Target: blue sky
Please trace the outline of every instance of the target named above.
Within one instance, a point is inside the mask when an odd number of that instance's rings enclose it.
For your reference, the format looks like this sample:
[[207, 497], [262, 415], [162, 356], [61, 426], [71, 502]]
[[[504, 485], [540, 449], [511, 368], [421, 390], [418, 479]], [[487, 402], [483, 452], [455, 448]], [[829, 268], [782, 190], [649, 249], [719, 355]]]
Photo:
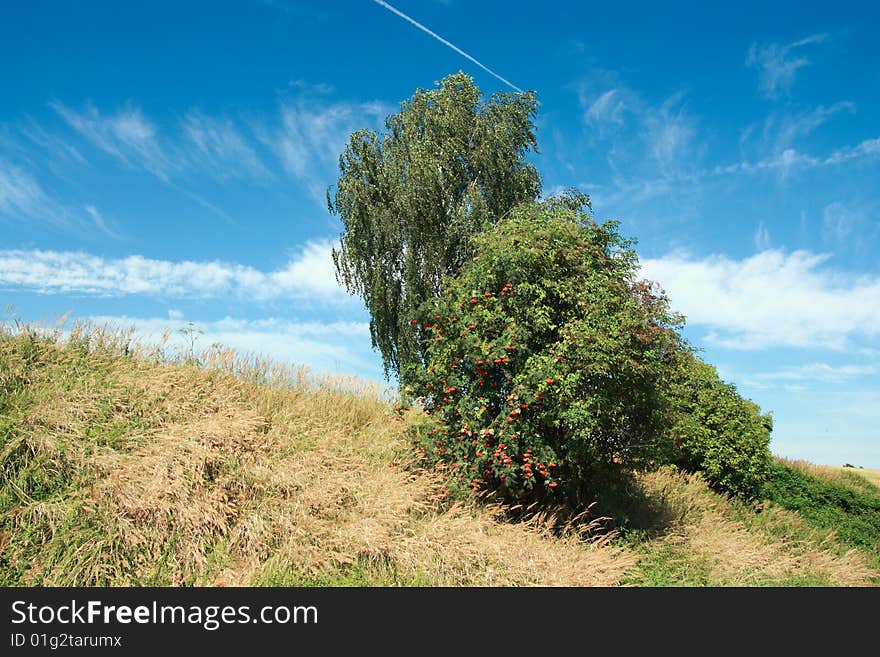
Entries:
[[880, 48], [875, 35], [880, 13], [875, 3], [545, 3], [394, 0], [390, 8], [373, 1], [244, 1], [219, 3], [4, 2], [0, 15], [0, 300], [23, 320], [52, 322], [62, 315], [135, 326], [148, 337], [195, 322], [203, 331], [201, 346], [219, 342], [323, 371], [381, 378], [380, 359], [370, 348], [366, 313], [337, 286], [328, 254], [342, 227], [326, 210], [325, 190], [335, 182], [337, 157], [351, 131], [376, 127], [414, 91], [460, 69], [470, 73], [486, 94], [514, 86], [539, 93], [537, 164], [546, 194], [574, 185], [591, 195], [597, 219], [619, 218], [624, 233], [638, 238], [644, 275], [660, 282], [688, 321], [686, 335], [725, 376], [775, 417], [773, 452], [787, 457], [880, 468]]

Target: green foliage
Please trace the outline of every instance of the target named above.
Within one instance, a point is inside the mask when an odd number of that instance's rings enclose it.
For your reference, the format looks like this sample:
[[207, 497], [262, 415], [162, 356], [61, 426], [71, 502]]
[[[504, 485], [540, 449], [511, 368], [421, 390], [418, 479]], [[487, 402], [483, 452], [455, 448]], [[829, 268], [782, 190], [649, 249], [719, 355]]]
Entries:
[[865, 548], [880, 558], [880, 494], [862, 490], [818, 476], [814, 476], [782, 463], [773, 463], [769, 469], [769, 475], [763, 489], [764, 498], [787, 509], [798, 512], [809, 524], [820, 529], [835, 531], [840, 539], [850, 545]]
[[329, 211], [340, 216], [344, 226], [340, 249], [333, 254], [339, 280], [352, 292], [361, 295], [371, 315], [370, 327], [373, 346], [380, 349], [386, 373], [404, 374], [405, 366], [421, 362], [425, 353], [420, 334], [409, 331], [408, 321], [424, 301], [441, 293], [442, 277], [453, 274], [472, 254], [469, 237], [489, 227], [521, 202], [534, 200], [540, 192], [540, 179], [534, 166], [523, 161], [527, 152], [537, 148], [532, 119], [538, 106], [534, 94], [497, 93], [482, 105], [480, 92], [468, 74], [460, 73], [443, 78], [436, 90], [418, 90], [399, 112], [386, 118], [387, 132], [381, 135], [367, 129], [354, 133], [339, 160], [340, 174], [334, 199], [328, 198]]
[[411, 320], [412, 329], [427, 346], [427, 367], [411, 369], [411, 389], [435, 424], [422, 432], [420, 449], [428, 459], [443, 461], [450, 471], [449, 488], [497, 491], [507, 501], [526, 502], [551, 499], [582, 504], [593, 500], [597, 492], [619, 476], [619, 470], [643, 463], [651, 456], [665, 416], [659, 386], [678, 345], [677, 318], [669, 313], [666, 299], [645, 283], [635, 282], [636, 258], [631, 242], [620, 237], [615, 221], [600, 225], [591, 220], [588, 198], [574, 194], [545, 203], [520, 206], [494, 228], [474, 238], [477, 254], [456, 279], [446, 279], [444, 295], [425, 304], [419, 317]]
[[716, 487], [744, 497], [752, 497], [758, 494], [767, 475], [771, 460], [769, 446], [772, 421], [768, 414], [762, 414], [758, 405], [740, 396], [733, 385], [722, 381], [713, 367], [699, 360], [687, 349], [678, 353], [677, 366], [669, 370], [670, 378], [666, 390], [672, 410], [669, 434], [672, 440], [672, 461], [690, 471], [701, 471]]

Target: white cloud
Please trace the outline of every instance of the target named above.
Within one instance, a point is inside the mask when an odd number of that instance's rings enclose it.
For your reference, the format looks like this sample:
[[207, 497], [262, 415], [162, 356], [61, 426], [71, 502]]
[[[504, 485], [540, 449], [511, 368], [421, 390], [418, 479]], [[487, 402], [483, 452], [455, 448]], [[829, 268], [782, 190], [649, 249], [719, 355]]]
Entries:
[[820, 166], [824, 163], [820, 159], [799, 152], [792, 148], [788, 148], [773, 156], [753, 162], [744, 161], [728, 165], [717, 165], [711, 173], [715, 174], [756, 173], [764, 171], [776, 171], [785, 176], [793, 169]]
[[197, 111], [191, 111], [186, 116], [181, 125], [187, 141], [187, 153], [191, 168], [199, 170], [208, 170], [217, 179], [224, 180], [245, 175], [258, 180], [272, 176], [255, 151], [232, 121], [228, 119], [211, 117]]
[[271, 273], [269, 278], [273, 285], [280, 289], [305, 289], [320, 295], [334, 296], [341, 293], [342, 288], [336, 283], [335, 268], [332, 262], [331, 251], [334, 245], [324, 240], [323, 242], [308, 242], [299, 257], [290, 261], [285, 268]]
[[34, 220], [54, 225], [60, 228], [85, 232], [92, 232], [96, 229], [110, 237], [118, 238], [118, 234], [113, 230], [98, 209], [90, 204], [80, 207], [66, 207], [51, 197], [31, 174], [0, 159], [0, 218], [4, 217], [18, 221]]
[[86, 205], [84, 209], [88, 216], [91, 218], [93, 225], [106, 235], [110, 237], [118, 239], [118, 234], [107, 225], [107, 221], [98, 209], [91, 205]]
[[4, 160], [0, 160], [0, 217], [5, 217], [16, 221], [35, 220], [63, 227], [70, 227], [73, 222], [81, 221], [82, 217], [77, 215], [57, 202], [47, 194], [41, 185], [30, 173], [14, 166]]
[[16, 168], [5, 162], [0, 161], [0, 214], [10, 215], [29, 216], [39, 212], [41, 207], [46, 204], [46, 196], [40, 186], [35, 179], [20, 169]]
[[[260, 182], [274, 180], [278, 166], [303, 182], [313, 199], [324, 208], [326, 189], [336, 180], [338, 159], [351, 133], [365, 127], [378, 127], [393, 109], [391, 105], [376, 101], [359, 103], [343, 102], [328, 104], [325, 98], [315, 98], [311, 88], [302, 90], [298, 101], [281, 107], [277, 116], [243, 122], [227, 117], [208, 115], [197, 109], [190, 109], [179, 122], [161, 126], [132, 101], [114, 111], [104, 111], [89, 103], [78, 109], [55, 100], [49, 105], [84, 142], [129, 168], [150, 173], [166, 185], [227, 221], [233, 220], [224, 209], [195, 191], [193, 185], [200, 175], [221, 182], [237, 179]], [[57, 221], [74, 220], [82, 226], [90, 226], [111, 234], [113, 229], [93, 211], [95, 205], [78, 203], [76, 209], [65, 209], [49, 200], [32, 176], [11, 166], [2, 166], [0, 173], [0, 214], [13, 214]], [[53, 170], [58, 162], [65, 161], [67, 172], [87, 162], [78, 149], [34, 124], [21, 132], [35, 144], [50, 153], [41, 169]], [[28, 155], [17, 139], [8, 138], [0, 131], [0, 138]]]
[[756, 231], [754, 237], [756, 248], [760, 251], [767, 250], [770, 246], [771, 242], [769, 230], [764, 222], [761, 220]]
[[45, 159], [42, 164], [48, 168], [56, 169], [59, 162], [75, 165], [88, 165], [87, 161], [75, 146], [68, 143], [62, 136], [48, 132], [33, 119], [28, 117], [26, 125], [19, 127], [20, 133], [28, 140], [41, 149], [45, 155]]
[[855, 160], [863, 160], [870, 161], [875, 158], [880, 158], [880, 138], [864, 140], [855, 146], [844, 147], [836, 150], [824, 157], [799, 152], [793, 148], [787, 148], [781, 152], [755, 162], [743, 161], [727, 165], [718, 165], [710, 171], [700, 173], [700, 175], [726, 175], [740, 173], [757, 173], [767, 171], [777, 171], [784, 176], [797, 169], [819, 168], [838, 165]]
[[856, 110], [854, 103], [847, 101], [841, 101], [828, 106], [821, 105], [811, 109], [798, 112], [788, 110], [772, 112], [763, 122], [760, 132], [756, 131], [757, 125], [753, 124], [743, 132], [740, 145], [747, 145], [750, 136], [756, 135], [759, 153], [777, 155], [794, 146], [801, 139], [808, 136], [838, 115], [844, 113], [852, 114]]
[[829, 165], [840, 163], [855, 159], [868, 159], [880, 157], [880, 138], [866, 139], [854, 147], [847, 147], [837, 150], [822, 162]]
[[699, 157], [695, 143], [696, 131], [694, 120], [685, 113], [682, 103], [684, 94], [675, 94], [664, 102], [660, 107], [644, 114], [645, 136], [651, 155], [657, 163], [663, 176], [667, 177], [685, 170], [693, 170], [693, 166]]
[[322, 95], [326, 95], [334, 92], [335, 88], [333, 85], [325, 82], [313, 83], [301, 78], [291, 80], [287, 83], [289, 87], [298, 89]]
[[262, 131], [261, 140], [274, 150], [289, 174], [304, 181], [314, 199], [324, 205], [325, 191], [336, 179], [338, 159], [351, 134], [359, 129], [381, 124], [382, 120], [392, 111], [391, 106], [380, 102], [356, 103], [341, 102], [326, 106], [302, 101], [294, 105], [287, 105], [281, 108], [281, 127]]
[[722, 256], [695, 258], [678, 254], [643, 261], [641, 275], [657, 282], [668, 292], [673, 307], [687, 317], [688, 323], [707, 329], [707, 343], [731, 349], [760, 349], [783, 346], [841, 349], [857, 338], [874, 338], [880, 335], [880, 277], [855, 277], [838, 272], [824, 266], [830, 256], [801, 251], [766, 250], [739, 261]]
[[306, 243], [298, 256], [290, 260], [285, 267], [271, 272], [263, 272], [247, 266], [220, 262], [167, 261], [146, 258], [136, 255], [118, 259], [106, 259], [79, 252], [35, 251], [12, 250], [0, 251], [0, 286], [20, 287], [43, 293], [78, 293], [114, 296], [141, 294], [169, 298], [216, 298], [229, 296], [258, 301], [295, 298], [308, 299], [317, 303], [337, 303], [349, 298], [336, 281], [331, 256], [332, 243], [328, 241]]
[[786, 45], [774, 43], [764, 46], [759, 46], [755, 42], [750, 46], [746, 61], [746, 65], [758, 68], [760, 77], [759, 86], [762, 92], [769, 98], [776, 98], [782, 94], [789, 92], [794, 82], [797, 71], [811, 63], [806, 56], [799, 54], [804, 46], [820, 43], [827, 39], [827, 34], [815, 34]]
[[[192, 322], [196, 332], [192, 334], [195, 351], [199, 352], [215, 344], [233, 348], [242, 355], [257, 355], [269, 358], [273, 361], [305, 366], [316, 373], [356, 375], [365, 378], [378, 380], [382, 375], [379, 357], [371, 352], [369, 326], [367, 322], [301, 322], [275, 318], [254, 320], [226, 317], [220, 320]], [[137, 338], [146, 344], [159, 344], [164, 333], [168, 336], [167, 348], [173, 353], [186, 353], [191, 347], [189, 340], [181, 331], [189, 328], [189, 322], [175, 312], [170, 318], [135, 318], [124, 316], [94, 316], [87, 319], [94, 324], [125, 328], [133, 327]]]
[[180, 123], [177, 130], [163, 132], [136, 106], [130, 103], [115, 113], [103, 114], [92, 105], [86, 105], [80, 112], [59, 102], [53, 102], [52, 106], [65, 122], [91, 144], [129, 167], [143, 169], [218, 214], [224, 214], [218, 208], [172, 181], [196, 174], [206, 175], [222, 182], [237, 178], [260, 180], [272, 177], [270, 172], [242, 130], [229, 118], [209, 116], [197, 110], [190, 110]]
[[601, 127], [604, 124], [615, 124], [619, 125], [623, 123], [623, 112], [625, 108], [625, 104], [622, 92], [617, 89], [612, 89], [603, 93], [597, 98], [591, 102], [582, 97], [582, 103], [587, 102], [588, 106], [584, 114], [585, 120], [590, 124]]
[[[688, 176], [691, 182], [696, 182], [695, 176], [706, 148], [699, 139], [698, 120], [687, 111], [684, 92], [678, 91], [657, 104], [629, 88], [614, 72], [597, 70], [576, 86], [584, 124], [595, 149], [604, 141], [607, 162], [613, 173], [615, 186], [619, 194], [627, 196], [627, 201], [633, 201], [628, 195], [635, 189], [640, 193], [670, 192], [669, 182]], [[692, 187], [684, 191], [688, 193], [697, 191]], [[563, 143], [557, 149], [564, 150], [567, 145]], [[610, 200], [618, 195], [613, 195], [605, 200]], [[646, 181], [649, 189], [644, 189]]]
[[839, 383], [850, 379], [874, 375], [878, 373], [878, 368], [872, 365], [856, 365], [852, 364], [835, 366], [824, 363], [811, 363], [799, 366], [783, 368], [777, 371], [757, 373], [748, 377], [746, 383], [755, 387], [764, 387], [771, 383], [796, 382], [808, 382], [812, 381], [824, 383]]
[[844, 245], [860, 244], [864, 239], [868, 224], [868, 218], [865, 211], [850, 204], [837, 201], [827, 205], [823, 210], [822, 229], [822, 236], [824, 241], [829, 244]]
[[130, 105], [111, 115], [102, 115], [93, 105], [87, 105], [81, 113], [58, 102], [54, 102], [50, 105], [72, 128], [95, 146], [129, 166], [137, 166], [146, 169], [164, 181], [168, 180], [172, 172], [179, 169], [180, 163], [178, 159], [167, 155], [159, 141], [157, 127], [146, 118], [140, 108]]
[[[614, 178], [614, 191], [592, 194], [595, 207], [618, 207], [622, 203], [642, 203], [656, 198], [686, 191], [696, 192], [705, 178], [743, 174], [774, 174], [784, 178], [803, 170], [836, 166], [846, 163], [862, 161], [868, 166], [876, 159], [880, 159], [880, 138], [864, 140], [857, 145], [838, 149], [826, 156], [817, 156], [800, 152], [792, 148], [756, 161], [742, 161], [724, 165], [717, 165], [709, 169], [694, 169], [690, 166], [698, 155], [693, 148], [689, 154], [685, 148], [680, 158], [666, 158], [669, 166], [664, 170], [655, 170], [654, 175], [635, 179]], [[674, 144], [685, 145], [687, 140], [675, 140], [673, 131], [665, 149], [657, 143], [656, 154], [675, 153]], [[609, 160], [616, 171], [619, 167], [614, 159], [619, 152], [628, 155], [639, 152], [637, 148], [621, 148], [610, 151]]]

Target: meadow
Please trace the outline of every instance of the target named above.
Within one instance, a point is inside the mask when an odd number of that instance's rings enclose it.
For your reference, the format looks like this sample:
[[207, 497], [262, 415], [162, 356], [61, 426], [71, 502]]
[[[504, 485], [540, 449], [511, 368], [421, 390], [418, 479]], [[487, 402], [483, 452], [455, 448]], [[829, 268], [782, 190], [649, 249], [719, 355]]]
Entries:
[[171, 353], [161, 347], [138, 344], [131, 332], [80, 324], [64, 334], [17, 324], [3, 327], [0, 340], [0, 585], [11, 586], [732, 586], [867, 586], [880, 584], [880, 491], [867, 472], [776, 459], [764, 499], [748, 502], [715, 492], [701, 476], [670, 467], [636, 473], [616, 498], [564, 523], [549, 508], [512, 519], [508, 509], [487, 499], [451, 500], [442, 493], [442, 473], [417, 467], [407, 433], [417, 411], [399, 416], [386, 390], [355, 379], [323, 377], [215, 346], [203, 353]]

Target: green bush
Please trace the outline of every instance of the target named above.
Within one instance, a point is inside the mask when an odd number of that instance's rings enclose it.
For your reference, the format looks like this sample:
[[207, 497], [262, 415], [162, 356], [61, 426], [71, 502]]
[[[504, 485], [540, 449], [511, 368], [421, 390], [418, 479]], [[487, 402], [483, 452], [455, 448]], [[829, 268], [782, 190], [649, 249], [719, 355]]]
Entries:
[[548, 499], [582, 504], [588, 502], [624, 468], [642, 464], [653, 456], [667, 414], [659, 387], [678, 347], [677, 318], [669, 313], [666, 299], [646, 283], [635, 281], [637, 261], [632, 242], [621, 238], [614, 221], [599, 225], [592, 220], [586, 196], [572, 194], [562, 199], [517, 207], [504, 221], [473, 239], [476, 255], [455, 278], [443, 281], [444, 296], [427, 302], [410, 324], [427, 346], [427, 363], [410, 371], [411, 392], [434, 422], [421, 433], [419, 451], [429, 459], [444, 462], [449, 471], [449, 489], [498, 492], [505, 501], [524, 503]]
[[771, 461], [769, 446], [772, 420], [769, 414], [762, 414], [757, 405], [739, 395], [734, 386], [721, 380], [715, 368], [699, 360], [689, 351], [683, 350], [678, 353], [678, 365], [670, 371], [671, 379], [666, 389], [672, 413], [669, 432], [672, 450], [672, 461], [688, 470], [701, 472], [717, 487], [746, 498], [757, 496], [768, 474]]
[[810, 525], [822, 529], [835, 531], [840, 539], [850, 545], [867, 549], [875, 555], [880, 555], [880, 494], [856, 489], [841, 483], [812, 475], [782, 463], [773, 463], [770, 467], [767, 481], [763, 488], [763, 497], [787, 509], [798, 512]]

